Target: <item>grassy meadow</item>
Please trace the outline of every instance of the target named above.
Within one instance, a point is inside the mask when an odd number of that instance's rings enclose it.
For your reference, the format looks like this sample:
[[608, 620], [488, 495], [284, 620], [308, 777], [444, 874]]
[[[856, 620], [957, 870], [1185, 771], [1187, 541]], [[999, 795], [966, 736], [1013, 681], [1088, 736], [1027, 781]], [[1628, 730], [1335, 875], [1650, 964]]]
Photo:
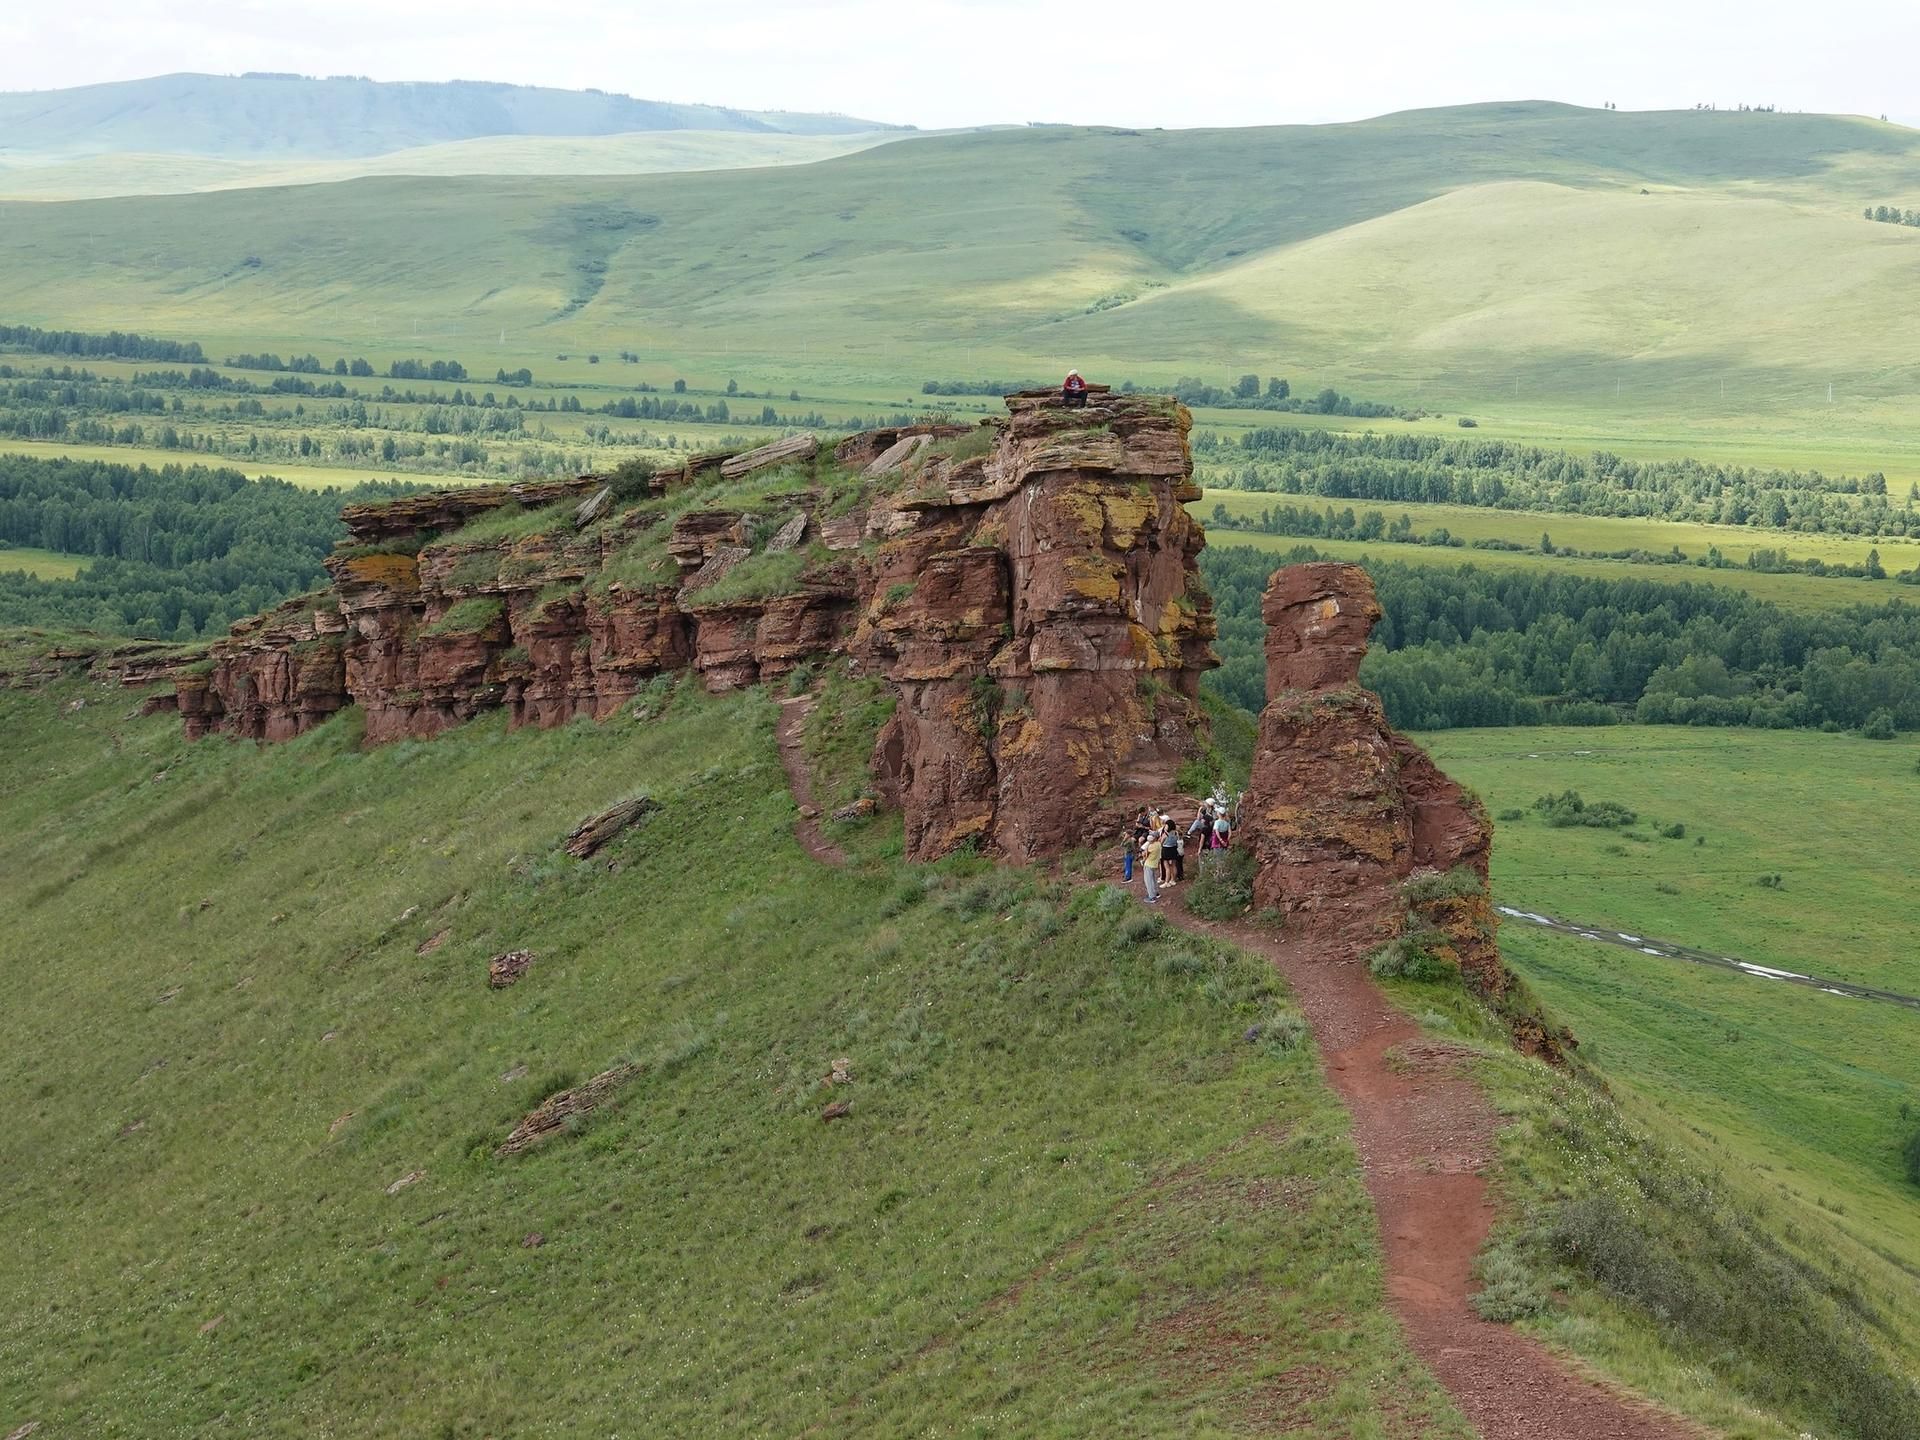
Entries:
[[65, 554], [59, 552], [24, 546], [0, 546], [0, 571], [21, 571], [40, 579], [71, 579], [85, 566], [91, 562], [91, 557]]
[[[1767, 966], [1920, 994], [1920, 955], [1913, 949], [1909, 878], [1920, 868], [1920, 845], [1886, 815], [1912, 787], [1920, 745], [1805, 732], [1648, 729], [1452, 731], [1424, 738], [1437, 762], [1480, 794], [1492, 812], [1527, 812], [1495, 823], [1494, 890], [1498, 903], [1714, 951]], [[1771, 1205], [1776, 1225], [1831, 1234], [1908, 1335], [1920, 1334], [1920, 1303], [1910, 1279], [1920, 1268], [1920, 1198], [1900, 1170], [1899, 1149], [1920, 1124], [1920, 1055], [1913, 1012], [1542, 932], [1513, 919], [1501, 926], [1501, 950], [1576, 1034], [1641, 1122], [1715, 1160]], [[1549, 828], [1530, 810], [1535, 798], [1568, 789], [1633, 808], [1640, 818], [1628, 831]], [[1664, 839], [1656, 827], [1684, 824], [1684, 838]]]
[[[0, 869], [13, 1000], [0, 1017], [0, 1085], [17, 1098], [5, 1145], [7, 1254], [0, 1262], [0, 1417], [88, 1435], [624, 1433], [1230, 1434], [1278, 1422], [1375, 1440], [1468, 1434], [1384, 1311], [1375, 1230], [1344, 1119], [1310, 1052], [1245, 1044], [1245, 1027], [1288, 1006], [1266, 966], [1163, 930], [1127, 903], [971, 861], [906, 868], [892, 822], [845, 834], [855, 865], [823, 871], [797, 848], [765, 695], [709, 699], [684, 686], [651, 718], [509, 735], [499, 714], [432, 741], [361, 751], [353, 712], [283, 747], [184, 742], [174, 717], [141, 717], [127, 694], [72, 684], [1, 694]], [[640, 1069], [616, 1100], [530, 1154], [501, 1160], [493, 1150], [541, 1097], [625, 1061]], [[556, 850], [572, 823], [636, 789], [658, 798], [661, 812], [587, 864]], [[520, 947], [537, 957], [514, 989], [488, 989], [487, 958]], [[851, 1084], [823, 1079], [845, 1056]]]

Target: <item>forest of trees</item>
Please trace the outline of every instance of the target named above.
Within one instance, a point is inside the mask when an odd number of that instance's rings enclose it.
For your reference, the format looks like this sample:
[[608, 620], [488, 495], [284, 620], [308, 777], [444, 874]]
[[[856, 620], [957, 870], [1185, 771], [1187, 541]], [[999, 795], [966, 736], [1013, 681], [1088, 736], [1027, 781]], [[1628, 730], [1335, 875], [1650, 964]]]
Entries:
[[[1546, 724], [1666, 723], [1858, 730], [1873, 736], [1920, 728], [1920, 607], [1900, 602], [1810, 614], [1788, 611], [1731, 588], [1700, 584], [1594, 579], [1541, 570], [1436, 569], [1393, 562], [1368, 562], [1385, 613], [1362, 671], [1363, 682], [1380, 693], [1393, 723], [1413, 729]], [[1222, 666], [1208, 682], [1232, 703], [1257, 711], [1264, 702], [1264, 634], [1258, 607], [1268, 578], [1277, 566], [1322, 557], [1308, 545], [1284, 555], [1229, 545], [1202, 551], [1202, 570], [1216, 601]]]
[[[278, 480], [251, 481], [237, 471], [194, 466], [155, 469], [105, 462], [0, 455], [0, 625], [40, 624], [95, 629], [108, 633], [188, 640], [222, 634], [231, 623], [326, 582], [322, 559], [345, 532], [338, 515], [343, 505], [393, 497], [419, 487], [376, 481], [349, 488], [302, 489]], [[75, 580], [41, 580], [7, 569], [7, 544], [96, 557]]]
[[1423, 502], [1577, 514], [1654, 517], [1827, 533], [1878, 535], [1920, 534], [1920, 485], [1895, 505], [1883, 474], [1835, 479], [1819, 472], [1754, 469], [1688, 459], [1637, 461], [1600, 451], [1585, 455], [1498, 440], [1406, 434], [1351, 434], [1293, 427], [1264, 427], [1244, 433], [1237, 443], [1206, 433], [1193, 446], [1206, 484], [1217, 487], [1379, 502]]

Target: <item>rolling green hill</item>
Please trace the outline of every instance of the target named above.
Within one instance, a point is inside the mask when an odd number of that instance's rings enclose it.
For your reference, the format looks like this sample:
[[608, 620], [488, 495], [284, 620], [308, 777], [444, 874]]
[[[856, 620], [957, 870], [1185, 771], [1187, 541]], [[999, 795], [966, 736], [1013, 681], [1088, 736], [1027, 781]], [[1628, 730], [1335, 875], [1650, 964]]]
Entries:
[[704, 374], [742, 372], [764, 382], [913, 387], [923, 378], [1083, 370], [1144, 383], [1248, 369], [1450, 412], [1470, 408], [1487, 427], [1621, 434], [1834, 452], [1870, 469], [1875, 445], [1901, 443], [1916, 369], [1889, 316], [1920, 304], [1920, 232], [1862, 220], [1864, 203], [1920, 195], [1920, 138], [1898, 127], [1842, 117], [1693, 112], [1636, 114], [1521, 103], [1406, 114], [1345, 126], [1141, 133], [1049, 127], [915, 139], [805, 166], [628, 177], [369, 178], [322, 186], [0, 207], [0, 305], [13, 319], [68, 326], [136, 325], [222, 343], [332, 349], [494, 342], [501, 362], [618, 346]]
[[651, 130], [712, 130], [801, 135], [845, 133], [884, 127], [843, 116], [755, 112], [704, 105], [667, 104], [610, 93], [479, 82], [376, 82], [362, 77], [315, 77], [252, 73], [240, 76], [182, 73], [58, 90], [0, 93], [0, 159], [9, 152], [72, 155], [135, 151], [235, 157], [273, 155], [362, 156], [422, 145], [500, 135], [608, 135]]

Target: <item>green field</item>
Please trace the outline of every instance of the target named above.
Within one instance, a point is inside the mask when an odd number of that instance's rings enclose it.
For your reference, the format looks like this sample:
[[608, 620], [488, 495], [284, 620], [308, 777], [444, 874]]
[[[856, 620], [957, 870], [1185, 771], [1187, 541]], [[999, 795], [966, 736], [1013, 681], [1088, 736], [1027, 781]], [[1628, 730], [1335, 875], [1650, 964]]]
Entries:
[[91, 562], [91, 557], [71, 555], [37, 548], [20, 546], [0, 546], [0, 572], [22, 571], [37, 578], [55, 580], [72, 578], [85, 566]]
[[[1757, 572], [1543, 555], [1536, 550], [1522, 552], [1288, 537], [1219, 529], [1210, 534], [1210, 544], [1218, 548], [1246, 546], [1280, 555], [1308, 545], [1325, 558], [1357, 562], [1374, 561], [1443, 568], [1468, 565], [1487, 570], [1551, 568], [1557, 572], [1605, 579], [1640, 580], [1663, 584], [1693, 583], [1729, 586], [1793, 610], [1840, 609], [1856, 605], [1879, 605], [1896, 598], [1914, 598], [1908, 588], [1885, 581]], [[1531, 519], [1558, 534], [1563, 523], [1585, 518], [1540, 514]], [[1224, 492], [1213, 491], [1190, 507], [1202, 519]], [[1761, 531], [1784, 542], [1803, 538]], [[1393, 513], [1412, 507], [1382, 507]]]
[[1086, 372], [1146, 384], [1247, 370], [1480, 419], [1487, 433], [1689, 452], [1906, 477], [1920, 473], [1910, 401], [1916, 369], [1897, 329], [1882, 321], [1920, 297], [1920, 232], [1862, 221], [1861, 205], [1920, 185], [1920, 147], [1911, 131], [1854, 119], [1803, 115], [1597, 112], [1552, 105], [1495, 105], [1395, 116], [1353, 125], [1149, 133], [1051, 127], [912, 139], [804, 166], [630, 177], [362, 179], [332, 185], [0, 207], [0, 254], [12, 319], [102, 329], [129, 322], [230, 350], [269, 345], [328, 353], [466, 353], [470, 362], [552, 371], [554, 354], [632, 348], [650, 382], [682, 372], [698, 385], [914, 394], [919, 379]]
[[[49, 1434], [496, 1434], [550, 1430], [695, 1434], [1241, 1433], [1276, 1403], [1323, 1432], [1399, 1440], [1468, 1434], [1385, 1311], [1373, 1222], [1345, 1121], [1310, 1052], [1247, 1046], [1245, 1026], [1287, 1007], [1265, 965], [1155, 928], [1086, 889], [965, 861], [924, 870], [900, 863], [897, 822], [846, 837], [861, 858], [845, 872], [814, 867], [794, 843], [768, 697], [679, 695], [664, 718], [508, 734], [499, 713], [437, 740], [361, 752], [353, 713], [287, 746], [186, 744], [173, 716], [129, 717], [125, 695], [69, 684], [45, 693], [0, 690], [0, 881], [14, 994], [0, 1019], [0, 1084], [14, 1098], [0, 1211], [14, 1239], [0, 1262], [0, 1416], [40, 1419]], [[643, 1068], [614, 1103], [527, 1156], [497, 1160], [492, 1150], [542, 1096], [627, 1059]], [[664, 808], [592, 864], [556, 852], [569, 825], [638, 787]], [[516, 989], [489, 991], [487, 958], [523, 946], [538, 957]], [[1217, 1348], [1189, 1327], [1198, 1319], [1238, 1338]], [[837, 1056], [851, 1060], [851, 1086], [824, 1083]], [[821, 1108], [844, 1097], [852, 1116], [823, 1125]]]
[[[1914, 951], [1909, 878], [1920, 868], [1920, 843], [1886, 816], [1912, 788], [1920, 746], [1828, 734], [1650, 729], [1454, 731], [1425, 738], [1438, 763], [1480, 793], [1492, 811], [1529, 810], [1528, 818], [1496, 825], [1494, 896], [1502, 904], [1726, 954], [1768, 966], [1920, 995], [1920, 955]], [[1900, 1172], [1898, 1149], [1920, 1124], [1920, 1057], [1914, 1012], [1549, 934], [1512, 919], [1501, 926], [1502, 951], [1576, 1033], [1642, 1121], [1714, 1159], [1778, 1209], [1769, 1223], [1833, 1232], [1848, 1246], [1849, 1261], [1910, 1335], [1920, 1333], [1920, 1299], [1909, 1278], [1920, 1269], [1920, 1199]], [[1642, 817], [1629, 837], [1610, 830], [1547, 828], [1529, 809], [1538, 796], [1567, 789], [1630, 806]], [[1684, 839], [1660, 838], [1654, 825], [1685, 824]], [[1778, 872], [1779, 890], [1756, 882]]]
[[0, 438], [0, 455], [13, 454], [79, 460], [94, 460], [150, 467], [204, 465], [215, 468], [239, 470], [250, 478], [274, 477], [306, 488], [347, 487], [375, 479], [419, 480], [418, 476], [391, 469], [352, 469], [347, 467], [280, 462], [264, 464], [242, 458], [135, 446], [72, 444], [4, 438]]

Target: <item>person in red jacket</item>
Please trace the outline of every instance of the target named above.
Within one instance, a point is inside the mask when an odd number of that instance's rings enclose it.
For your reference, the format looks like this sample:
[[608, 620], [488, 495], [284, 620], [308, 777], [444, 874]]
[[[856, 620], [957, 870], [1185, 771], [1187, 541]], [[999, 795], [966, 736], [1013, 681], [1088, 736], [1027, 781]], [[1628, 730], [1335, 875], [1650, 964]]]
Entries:
[[1065, 405], [1071, 407], [1083, 407], [1086, 403], [1088, 386], [1077, 370], [1069, 370], [1062, 387], [1062, 400]]

